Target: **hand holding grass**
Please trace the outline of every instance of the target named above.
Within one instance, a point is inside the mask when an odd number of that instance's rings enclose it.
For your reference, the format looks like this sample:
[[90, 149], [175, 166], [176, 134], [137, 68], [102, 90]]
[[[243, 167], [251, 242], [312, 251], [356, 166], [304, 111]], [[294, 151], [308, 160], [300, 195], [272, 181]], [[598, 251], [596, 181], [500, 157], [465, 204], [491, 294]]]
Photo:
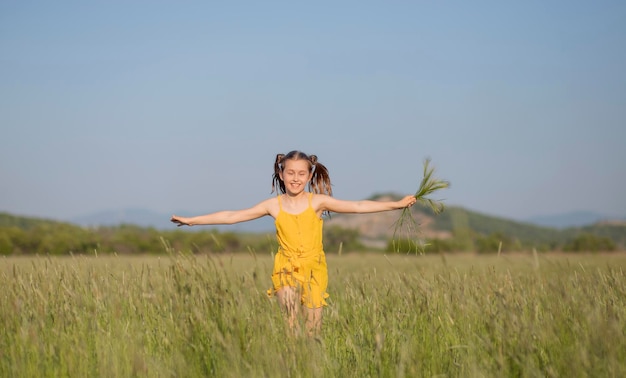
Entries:
[[398, 201], [400, 205], [399, 208], [407, 209], [408, 208], [414, 205], [417, 201], [416, 197], [413, 195], [408, 195]]

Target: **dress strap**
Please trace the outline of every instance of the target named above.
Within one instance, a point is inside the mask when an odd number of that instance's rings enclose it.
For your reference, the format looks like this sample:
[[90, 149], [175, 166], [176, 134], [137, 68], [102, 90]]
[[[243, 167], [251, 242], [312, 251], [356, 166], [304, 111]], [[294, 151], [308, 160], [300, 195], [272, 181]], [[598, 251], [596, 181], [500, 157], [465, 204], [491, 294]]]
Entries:
[[279, 206], [279, 210], [283, 211], [281, 210], [283, 210], [282, 207], [282, 203], [281, 199], [282, 195], [278, 194], [280, 195], [277, 195], [277, 198]]
[[309, 207], [312, 207], [312, 198], [313, 194], [314, 193], [310, 192], [308, 197]]

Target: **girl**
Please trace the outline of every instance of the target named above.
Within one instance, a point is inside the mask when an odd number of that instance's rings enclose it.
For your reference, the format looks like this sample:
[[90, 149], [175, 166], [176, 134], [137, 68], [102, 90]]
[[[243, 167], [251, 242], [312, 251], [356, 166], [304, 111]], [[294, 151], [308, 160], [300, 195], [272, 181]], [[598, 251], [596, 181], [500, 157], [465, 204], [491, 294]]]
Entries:
[[372, 213], [400, 209], [414, 205], [417, 199], [412, 195], [408, 195], [398, 201], [347, 201], [333, 198], [330, 178], [327, 168], [317, 160], [317, 156], [297, 151], [292, 151], [287, 154], [278, 154], [275, 161], [272, 188], [272, 193], [277, 190], [277, 196], [265, 200], [247, 209], [230, 211], [221, 211], [201, 216], [189, 217], [172, 216], [170, 220], [180, 226], [231, 224], [248, 221], [268, 215], [274, 217], [279, 250], [275, 257], [272, 279], [273, 288], [267, 291], [269, 295], [275, 294], [282, 308], [286, 310], [289, 327], [294, 330], [298, 328], [297, 318], [299, 310], [298, 298], [305, 311], [306, 332], [310, 335], [317, 334], [321, 331], [322, 317], [322, 308], [326, 305], [328, 276], [322, 241], [322, 216], [331, 212], [342, 213]]

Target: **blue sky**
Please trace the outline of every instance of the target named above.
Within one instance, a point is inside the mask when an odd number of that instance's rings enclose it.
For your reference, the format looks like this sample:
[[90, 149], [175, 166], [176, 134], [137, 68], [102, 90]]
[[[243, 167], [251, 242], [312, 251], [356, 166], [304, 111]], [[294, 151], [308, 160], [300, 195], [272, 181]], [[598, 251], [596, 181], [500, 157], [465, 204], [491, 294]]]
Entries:
[[362, 199], [379, 192], [413, 193], [418, 187], [424, 158], [431, 158], [438, 176], [449, 180], [453, 186], [439, 196], [449, 204], [512, 219], [582, 210], [626, 216], [626, 149], [626, 3], [619, 1], [546, 1], [500, 2], [493, 1], [339, 2], [168, 2], [164, 1], [50, 2], [1, 2], [0, 8], [0, 211], [65, 220], [105, 209], [143, 208], [165, 213], [197, 214], [215, 210], [247, 207], [270, 196], [274, 155], [297, 149], [316, 155], [329, 169], [337, 198]]

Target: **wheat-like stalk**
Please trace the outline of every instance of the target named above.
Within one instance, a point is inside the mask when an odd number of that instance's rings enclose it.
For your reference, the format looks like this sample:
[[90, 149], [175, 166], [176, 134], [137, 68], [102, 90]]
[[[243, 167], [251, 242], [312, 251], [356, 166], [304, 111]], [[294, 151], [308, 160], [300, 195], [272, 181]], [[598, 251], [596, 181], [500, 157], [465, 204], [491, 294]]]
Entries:
[[[434, 176], [434, 169], [430, 164], [431, 160], [427, 158], [424, 162], [423, 175], [420, 185], [415, 194], [417, 202], [430, 208], [436, 214], [442, 213], [445, 207], [443, 202], [429, 197], [430, 195], [439, 190], [449, 188], [450, 184], [448, 181], [439, 179]], [[399, 218], [394, 224], [394, 228], [393, 239], [395, 244], [398, 236], [402, 236], [410, 240], [412, 236], [419, 232], [419, 224], [414, 217], [410, 208], [404, 208]], [[422, 245], [414, 241], [417, 250], [421, 249]]]

